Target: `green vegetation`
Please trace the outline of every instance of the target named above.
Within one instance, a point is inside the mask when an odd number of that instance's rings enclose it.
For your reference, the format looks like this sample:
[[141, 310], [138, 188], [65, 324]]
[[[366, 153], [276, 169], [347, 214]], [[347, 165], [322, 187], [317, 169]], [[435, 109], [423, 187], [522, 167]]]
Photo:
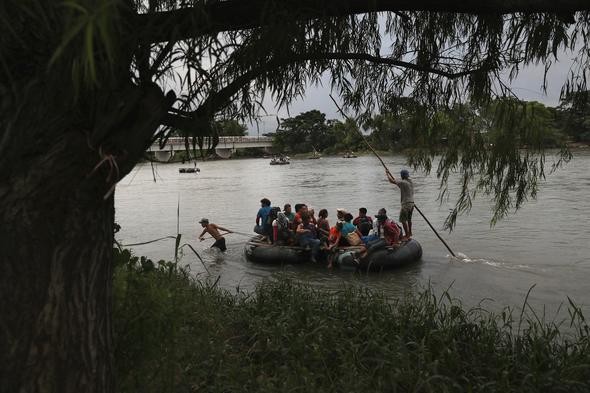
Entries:
[[571, 139], [577, 142], [590, 142], [590, 91], [582, 91], [569, 93], [564, 98], [557, 109], [557, 117], [560, 125]]
[[571, 322], [567, 326], [569, 334], [560, 333], [559, 325], [542, 321], [527, 308], [524, 313], [505, 310], [495, 315], [479, 308], [466, 310], [446, 293], [438, 296], [430, 289], [396, 300], [365, 290], [349, 288], [331, 292], [316, 289], [285, 279], [271, 280], [260, 284], [253, 293], [232, 293], [206, 281], [195, 279], [171, 263], [155, 263], [117, 250], [114, 289], [115, 364], [121, 392], [167, 392], [203, 391], [214, 392], [368, 392], [373, 391], [460, 392], [587, 392], [590, 388], [590, 329], [579, 310], [571, 303]]
[[[212, 133], [218, 136], [243, 136], [247, 135], [247, 127], [242, 123], [236, 120], [217, 120], [211, 122]], [[175, 129], [170, 132], [169, 136], [180, 137], [178, 136], [183, 136], [187, 133], [180, 129]]]
[[[413, 123], [414, 140], [428, 140], [430, 129], [425, 126], [441, 108], [470, 102], [483, 107], [493, 98], [512, 96], [508, 84], [530, 65], [545, 65], [546, 71], [561, 58], [574, 59], [563, 93], [586, 90], [590, 67], [590, 1], [570, 0], [566, 2], [489, 0], [485, 2], [374, 0], [273, 1], [74, 0], [54, 1], [0, 0], [0, 174], [0, 237], [8, 247], [0, 247], [0, 261], [5, 261], [0, 279], [2, 316], [0, 350], [0, 378], [6, 391], [112, 392], [111, 369], [110, 312], [114, 202], [115, 184], [131, 172], [153, 142], [165, 143], [172, 130], [184, 130], [189, 145], [210, 151], [217, 141], [213, 121], [224, 119], [254, 119], [264, 112], [263, 103], [269, 98], [276, 106], [287, 107], [311, 85], [328, 85], [350, 113], [375, 113], [396, 97], [408, 96], [421, 105], [423, 116]], [[536, 181], [544, 179], [544, 152], [521, 158], [510, 134], [505, 135], [506, 145], [460, 144], [441, 160], [448, 165], [436, 171], [444, 182], [449, 170], [457, 170], [467, 182], [459, 197], [458, 210], [471, 206], [468, 199], [476, 193], [493, 192], [501, 214], [537, 193]], [[418, 157], [411, 162], [430, 168], [433, 155]], [[34, 248], [22, 240], [35, 239]], [[535, 134], [519, 129], [520, 136]]]
[[[484, 106], [462, 104], [428, 113], [425, 108], [408, 98], [396, 102], [390, 109], [384, 108], [383, 112], [359, 121], [349, 119], [344, 122], [336, 120], [327, 120], [325, 114], [317, 110], [308, 111], [291, 118], [283, 119], [280, 127], [274, 135], [275, 145], [279, 150], [295, 153], [304, 153], [316, 150], [327, 153], [332, 153], [350, 150], [363, 150], [367, 147], [357, 133], [361, 125], [370, 144], [386, 149], [395, 150], [413, 148], [420, 148], [423, 152], [444, 154], [452, 146], [470, 145], [477, 134], [481, 134], [483, 142], [489, 145], [502, 144], [507, 134], [516, 138], [510, 141], [520, 148], [532, 146], [538, 149], [542, 148], [561, 147], [569, 137], [575, 140], [582, 139], [590, 128], [590, 120], [585, 119], [590, 110], [584, 107], [574, 107], [570, 100], [564, 103], [558, 108], [548, 107], [538, 102], [527, 102], [510, 99], [495, 100]], [[415, 132], [420, 126], [425, 132]]]
[[281, 151], [287, 151], [291, 153], [301, 153], [310, 152], [314, 150], [330, 154], [350, 150], [357, 150], [366, 148], [361, 138], [358, 134], [358, 125], [351, 121], [341, 122], [337, 120], [327, 120], [325, 114], [317, 110], [313, 110], [301, 114], [292, 118], [283, 119], [278, 130], [274, 135], [274, 146]]
[[247, 136], [247, 128], [244, 124], [239, 122], [235, 120], [221, 120], [219, 121], [215, 121], [213, 124], [214, 131], [220, 136]]

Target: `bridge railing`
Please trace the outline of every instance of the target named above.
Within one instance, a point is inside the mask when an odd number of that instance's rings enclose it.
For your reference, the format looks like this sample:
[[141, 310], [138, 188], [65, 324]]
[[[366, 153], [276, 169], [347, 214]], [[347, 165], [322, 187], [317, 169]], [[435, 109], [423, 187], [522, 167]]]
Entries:
[[[264, 136], [225, 136], [223, 137], [219, 137], [219, 144], [238, 143], [244, 143], [267, 142], [271, 142], [272, 144], [273, 139], [272, 137]], [[167, 142], [167, 144], [180, 145], [184, 145], [185, 142], [183, 137], [170, 137]]]

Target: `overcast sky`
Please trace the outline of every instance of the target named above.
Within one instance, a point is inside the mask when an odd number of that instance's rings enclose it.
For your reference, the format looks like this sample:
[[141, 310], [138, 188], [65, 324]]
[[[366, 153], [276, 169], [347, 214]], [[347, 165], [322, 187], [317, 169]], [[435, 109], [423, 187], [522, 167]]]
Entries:
[[[558, 106], [561, 89], [567, 78], [568, 72], [572, 61], [564, 55], [560, 62], [553, 65], [550, 70], [547, 77], [548, 84], [546, 95], [541, 88], [543, 81], [544, 66], [540, 65], [521, 70], [520, 74], [510, 85], [517, 96], [524, 100], [541, 102], [549, 106]], [[329, 83], [325, 83], [325, 87], [308, 87], [305, 97], [294, 102], [287, 112], [286, 108], [277, 109], [267, 97], [265, 101], [266, 110], [270, 115], [260, 118], [258, 127], [260, 135], [267, 132], [274, 132], [277, 127], [276, 114], [280, 118], [293, 117], [310, 110], [317, 109], [326, 114], [329, 119], [342, 119], [330, 98]], [[259, 134], [255, 123], [249, 126], [250, 136]]]

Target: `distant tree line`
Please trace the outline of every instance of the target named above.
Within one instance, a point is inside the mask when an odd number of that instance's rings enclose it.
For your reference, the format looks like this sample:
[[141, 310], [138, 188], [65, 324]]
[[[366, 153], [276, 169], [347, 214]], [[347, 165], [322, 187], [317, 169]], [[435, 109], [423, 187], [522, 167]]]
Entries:
[[[499, 99], [490, 101], [487, 106], [458, 105], [434, 112], [429, 112], [409, 98], [399, 98], [385, 107], [382, 113], [358, 120], [348, 119], [344, 121], [327, 119], [325, 114], [317, 110], [311, 110], [290, 118], [282, 119], [280, 125], [275, 133], [265, 134], [274, 136], [274, 144], [277, 149], [294, 153], [303, 153], [315, 150], [329, 154], [352, 150], [361, 150], [367, 148], [357, 131], [362, 130], [370, 144], [382, 150], [418, 147], [442, 148], [450, 143], [468, 144], [477, 140], [490, 144], [502, 144], [508, 135], [522, 141], [522, 147], [558, 147], [567, 142], [590, 142], [590, 91], [567, 95], [557, 107], [550, 107], [535, 101], [527, 102], [514, 99]], [[428, 132], [417, 134], [413, 130], [420, 126]]]
[[578, 142], [590, 142], [590, 91], [583, 91], [579, 92], [574, 92], [567, 95], [556, 109], [556, 113], [557, 121], [560, 126], [562, 131], [572, 140]]
[[344, 150], [355, 150], [362, 146], [362, 139], [358, 133], [358, 124], [354, 121], [347, 121], [343, 122], [336, 120], [330, 120], [326, 119], [326, 115], [317, 110], [312, 110], [291, 118], [282, 119], [276, 132], [273, 134], [275, 147], [279, 150], [295, 153], [309, 152], [315, 150], [329, 153]]

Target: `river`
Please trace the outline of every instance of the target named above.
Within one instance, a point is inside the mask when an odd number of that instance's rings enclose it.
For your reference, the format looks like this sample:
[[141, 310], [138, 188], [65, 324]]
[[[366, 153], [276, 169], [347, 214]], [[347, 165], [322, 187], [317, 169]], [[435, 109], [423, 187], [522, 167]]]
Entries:
[[[239, 232], [251, 232], [261, 197], [267, 197], [276, 205], [306, 203], [316, 209], [328, 208], [330, 222], [335, 223], [335, 208], [343, 207], [355, 214], [362, 205], [373, 215], [384, 206], [391, 217], [397, 218], [399, 207], [399, 191], [385, 180], [384, 171], [374, 156], [368, 155], [356, 158], [324, 157], [318, 160], [292, 159], [290, 165], [270, 166], [268, 159], [239, 159], [199, 162], [200, 174], [178, 174], [179, 164], [141, 164], [119, 183], [116, 192], [116, 220], [122, 228], [115, 238], [123, 244], [137, 243], [177, 234], [177, 228], [183, 236], [182, 243], [189, 242], [205, 260], [206, 269], [188, 247], [184, 247], [181, 263], [202, 277], [219, 278], [219, 285], [229, 289], [250, 290], [265, 277], [281, 274], [324, 288], [336, 289], [348, 285], [361, 285], [395, 296], [429, 286], [438, 294], [449, 288], [450, 295], [470, 307], [482, 303], [486, 308], [498, 310], [506, 306], [521, 307], [530, 288], [529, 303], [539, 312], [545, 312], [549, 318], [557, 314], [561, 304], [567, 306], [568, 296], [590, 316], [590, 227], [587, 222], [590, 215], [590, 175], [590, 150], [574, 151], [574, 159], [563, 168], [547, 176], [536, 200], [529, 201], [522, 209], [490, 228], [490, 202], [483, 199], [476, 201], [470, 213], [460, 216], [454, 232], [440, 232], [452, 249], [463, 258], [453, 258], [418, 213], [414, 212], [414, 236], [422, 245], [424, 252], [421, 262], [404, 269], [372, 274], [359, 274], [327, 269], [322, 266], [265, 266], [248, 262], [242, 253], [246, 236], [235, 234], [227, 235], [228, 250], [225, 254], [209, 249], [212, 239], [201, 242], [196, 238], [202, 229], [198, 222], [201, 217], [208, 217], [210, 221]], [[438, 181], [435, 176], [412, 172], [415, 189], [415, 201], [436, 229], [441, 229], [453, 201], [441, 204], [437, 201]], [[174, 239], [169, 239], [131, 248], [136, 255], [144, 255], [155, 260], [174, 258]], [[395, 174], [405, 165], [404, 156], [390, 155], [383, 158]]]

